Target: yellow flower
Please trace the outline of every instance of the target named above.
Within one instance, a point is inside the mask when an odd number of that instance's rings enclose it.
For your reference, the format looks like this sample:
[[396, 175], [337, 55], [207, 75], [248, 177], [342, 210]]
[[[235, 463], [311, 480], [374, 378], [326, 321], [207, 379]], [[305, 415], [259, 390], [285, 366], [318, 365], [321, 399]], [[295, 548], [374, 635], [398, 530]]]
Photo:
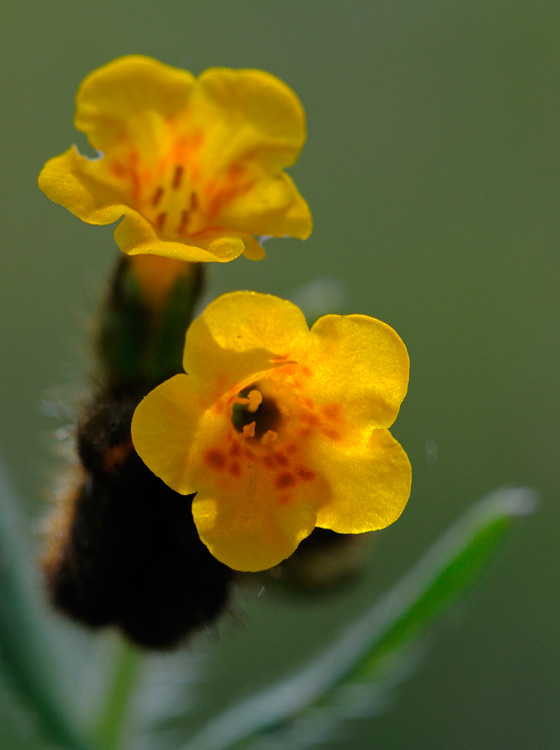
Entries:
[[301, 311], [294, 304], [276, 297], [252, 292], [233, 292], [217, 298], [187, 330], [183, 361], [187, 374], [178, 374], [155, 389], [137, 406], [132, 423], [132, 438], [137, 452], [152, 471], [180, 494], [196, 493], [191, 509], [200, 537], [217, 559], [236, 570], [255, 571], [271, 568], [292, 554], [300, 542], [317, 526], [343, 533], [360, 533], [386, 527], [400, 516], [410, 494], [411, 472], [408, 457], [387, 430], [396, 417], [408, 383], [409, 361], [405, 346], [390, 326], [364, 315], [324, 316], [309, 329]]
[[125, 216], [114, 232], [119, 248], [129, 254], [148, 253], [186, 261], [230, 261], [243, 253], [254, 261], [264, 257], [264, 251], [253, 235], [308, 237], [312, 229], [309, 208], [283, 169], [295, 162], [305, 140], [305, 116], [298, 98], [284, 83], [268, 73], [254, 70], [209, 69], [196, 79], [189, 72], [167, 66], [146, 56], [128, 56], [116, 60], [88, 75], [78, 91], [75, 126], [86, 134], [92, 146], [101, 153], [97, 160], [80, 155], [75, 147], [46, 163], [39, 177], [39, 186], [51, 200], [61, 204], [81, 219], [92, 224], [110, 224]]

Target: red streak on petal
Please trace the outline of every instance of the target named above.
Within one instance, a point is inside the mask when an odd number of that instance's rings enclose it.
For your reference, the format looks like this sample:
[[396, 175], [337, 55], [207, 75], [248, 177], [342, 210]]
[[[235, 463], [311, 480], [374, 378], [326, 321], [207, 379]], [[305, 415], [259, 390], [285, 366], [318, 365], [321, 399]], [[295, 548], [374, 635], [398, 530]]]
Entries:
[[285, 467], [289, 465], [289, 460], [287, 456], [283, 453], [277, 452], [274, 457], [279, 465]]

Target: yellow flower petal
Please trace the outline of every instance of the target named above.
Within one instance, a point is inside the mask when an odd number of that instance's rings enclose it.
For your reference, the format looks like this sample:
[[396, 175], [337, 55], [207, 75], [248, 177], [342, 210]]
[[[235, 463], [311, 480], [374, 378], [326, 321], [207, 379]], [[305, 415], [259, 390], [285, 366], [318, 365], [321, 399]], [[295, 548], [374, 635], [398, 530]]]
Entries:
[[[243, 571], [258, 571], [272, 567], [291, 555], [302, 540], [308, 536], [316, 525], [316, 514], [314, 504], [309, 496], [299, 498], [295, 492], [284, 503], [278, 500], [278, 493], [258, 476], [259, 467], [254, 467], [252, 473], [248, 466], [248, 473], [252, 476], [247, 483], [232, 483], [230, 489], [225, 491], [215, 487], [214, 491], [204, 490], [198, 493], [193, 502], [193, 517], [201, 539], [216, 558], [233, 569]], [[308, 492], [307, 488], [302, 488], [302, 492]]]
[[111, 223], [124, 215], [124, 220], [114, 233], [118, 245], [125, 253], [160, 255], [189, 262], [230, 261], [243, 253], [255, 261], [265, 256], [254, 235], [307, 237], [312, 229], [309, 208], [283, 169], [295, 162], [305, 140], [305, 117], [299, 100], [288, 87], [269, 73], [250, 70], [210, 69], [197, 80], [190, 74], [142, 56], [129, 56], [114, 61], [86, 77], [77, 95], [76, 127], [85, 132], [94, 147], [103, 153], [93, 161], [72, 150], [46, 164], [39, 178], [40, 188], [53, 200], [65, 206], [83, 220], [95, 224]]
[[311, 329], [311, 342], [305, 360], [311, 375], [306, 386], [310, 397], [322, 406], [340, 404], [344, 415], [350, 424], [366, 424], [377, 427], [388, 427], [394, 422], [407, 390], [409, 374], [409, 360], [407, 351], [401, 339], [392, 328], [378, 320], [364, 315], [328, 315], [319, 319]]
[[256, 235], [266, 234], [277, 237], [290, 236], [305, 239], [311, 234], [312, 225], [309, 207], [297, 190], [292, 180], [285, 173], [274, 179], [261, 179], [245, 192], [241, 192], [228, 203], [224, 207], [217, 215], [216, 221], [221, 225], [248, 231]]
[[236, 258], [243, 253], [245, 246], [241, 238], [234, 236], [223, 236], [217, 233], [206, 233], [205, 237], [189, 238], [189, 243], [169, 240], [161, 236], [152, 224], [136, 211], [128, 211], [123, 220], [115, 230], [115, 239], [120, 249], [129, 255], [146, 254], [151, 254], [188, 262], [206, 262], [211, 261], [226, 262]]
[[251, 292], [234, 292], [220, 297], [209, 305], [198, 319], [193, 322], [187, 332], [183, 363], [185, 369], [197, 383], [198, 388], [212, 387], [223, 393], [233, 386], [270, 369], [285, 364], [295, 356], [301, 356], [302, 349], [307, 346], [309, 331], [306, 320], [299, 308], [290, 302], [273, 296]]
[[79, 154], [74, 146], [63, 154], [48, 161], [40, 174], [38, 182], [40, 189], [53, 201], [64, 206], [81, 219], [89, 223], [102, 225], [109, 224], [119, 219], [128, 208], [127, 203], [128, 197], [119, 182], [109, 180], [104, 169], [100, 169], [99, 161], [92, 161]]
[[200, 126], [209, 122], [213, 125], [206, 130], [208, 136], [204, 146], [204, 159], [213, 173], [224, 172], [233, 165], [251, 165], [268, 173], [279, 173], [282, 169], [295, 163], [305, 141], [306, 135], [305, 115], [301, 104], [292, 90], [275, 76], [260, 70], [235, 70], [223, 68], [208, 69], [198, 79], [199, 85], [193, 94], [192, 108]]
[[128, 133], [132, 121], [145, 113], [156, 112], [161, 118], [177, 116], [186, 106], [196, 80], [189, 72], [171, 67], [149, 57], [132, 55], [119, 58], [94, 71], [84, 79], [78, 91], [76, 99], [77, 107], [74, 126], [85, 133], [93, 147], [104, 152], [119, 143], [120, 139]]
[[364, 430], [361, 440], [343, 441], [335, 446], [327, 440], [313, 445], [313, 467], [330, 486], [330, 494], [327, 501], [318, 511], [317, 526], [341, 533], [361, 533], [384, 528], [394, 522], [401, 514], [410, 496], [411, 478], [411, 469], [407, 454], [387, 430], [375, 430], [367, 434]]
[[148, 394], [139, 404], [133, 416], [131, 430], [134, 445], [140, 456], [150, 458], [146, 461], [151, 470], [167, 484], [181, 494], [189, 494], [197, 491], [197, 487], [192, 484], [190, 462], [196, 460], [197, 450], [197, 433], [201, 426], [204, 410], [200, 403], [200, 398], [193, 387], [191, 378], [184, 374], [179, 374], [166, 381]]
[[250, 235], [243, 234], [242, 237], [245, 247], [244, 254], [247, 259], [256, 261], [261, 260], [266, 256], [264, 249], [260, 243], [255, 238]]

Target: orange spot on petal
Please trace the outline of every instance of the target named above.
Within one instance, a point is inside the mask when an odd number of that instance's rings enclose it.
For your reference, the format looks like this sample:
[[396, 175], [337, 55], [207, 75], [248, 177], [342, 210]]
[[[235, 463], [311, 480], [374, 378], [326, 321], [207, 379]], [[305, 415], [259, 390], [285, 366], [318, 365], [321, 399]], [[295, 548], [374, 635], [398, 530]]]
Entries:
[[310, 481], [314, 479], [316, 475], [314, 471], [306, 467], [302, 466], [298, 466], [295, 470], [296, 475], [304, 481]]
[[239, 179], [245, 172], [245, 168], [242, 164], [238, 163], [233, 163], [228, 167], [226, 175], [226, 180], [235, 181]]
[[127, 174], [127, 169], [122, 163], [118, 162], [112, 162], [109, 166], [109, 172], [114, 176], [119, 179], [123, 179]]
[[235, 461], [230, 464], [229, 470], [232, 475], [236, 477], [240, 476], [242, 472], [242, 469], [240, 463], [236, 461]]
[[323, 428], [322, 431], [324, 435], [334, 441], [340, 441], [341, 437], [339, 432], [333, 429], [327, 428]]
[[277, 476], [275, 483], [276, 487], [280, 489], [284, 489], [288, 487], [291, 487], [295, 485], [296, 481], [295, 477], [291, 473], [285, 472]]
[[203, 459], [208, 465], [214, 469], [219, 470], [223, 469], [226, 463], [226, 456], [220, 449], [216, 448], [210, 448], [205, 451], [203, 455]]
[[321, 413], [328, 419], [334, 421], [339, 421], [341, 414], [341, 408], [340, 404], [336, 403], [327, 404], [321, 408]]
[[319, 418], [314, 414], [308, 413], [303, 415], [302, 416], [302, 420], [309, 424], [310, 425], [318, 425], [320, 422]]

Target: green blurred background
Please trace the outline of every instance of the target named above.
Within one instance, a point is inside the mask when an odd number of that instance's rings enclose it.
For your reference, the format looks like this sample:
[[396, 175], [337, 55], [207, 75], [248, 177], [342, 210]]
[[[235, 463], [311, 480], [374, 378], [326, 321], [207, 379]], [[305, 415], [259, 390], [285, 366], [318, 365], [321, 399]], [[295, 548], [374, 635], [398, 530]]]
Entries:
[[[332, 744], [338, 748], [554, 748], [560, 746], [558, 477], [558, 375], [559, 184], [560, 4], [538, 0], [509, 2], [276, 0], [126, 2], [63, 0], [47, 3], [22, 1], [3, 8], [0, 33], [2, 65], [3, 249], [1, 256], [1, 451], [31, 522], [41, 516], [53, 468], [51, 433], [62, 423], [46, 415], [41, 405], [47, 391], [83, 376], [87, 322], [116, 254], [111, 227], [90, 227], [48, 201], [35, 185], [42, 162], [83, 140], [72, 125], [76, 87], [89, 71], [125, 53], [143, 53], [197, 73], [211, 66], [254, 67], [271, 71], [292, 86], [303, 102], [308, 118], [308, 142], [292, 175], [311, 206], [316, 227], [308, 242], [270, 240], [267, 260], [257, 265], [243, 259], [212, 271], [213, 292], [247, 287], [284, 296], [320, 275], [339, 279], [349, 295], [343, 311], [368, 313], [390, 323], [407, 343], [412, 361], [411, 387], [393, 432], [409, 453], [414, 473], [412, 500], [400, 521], [380, 535], [366, 578], [350, 591], [308, 602], [249, 591], [240, 597], [216, 638], [201, 638], [193, 651], [209, 658], [208, 677], [201, 690], [204, 702], [193, 723], [309, 658], [413, 564], [425, 548], [473, 501], [500, 484], [527, 484], [540, 490], [543, 500], [538, 515], [518, 527], [482, 580], [439, 630], [420, 669], [396, 691], [382, 714], [349, 724]], [[10, 747], [37, 747], [14, 725]]]

